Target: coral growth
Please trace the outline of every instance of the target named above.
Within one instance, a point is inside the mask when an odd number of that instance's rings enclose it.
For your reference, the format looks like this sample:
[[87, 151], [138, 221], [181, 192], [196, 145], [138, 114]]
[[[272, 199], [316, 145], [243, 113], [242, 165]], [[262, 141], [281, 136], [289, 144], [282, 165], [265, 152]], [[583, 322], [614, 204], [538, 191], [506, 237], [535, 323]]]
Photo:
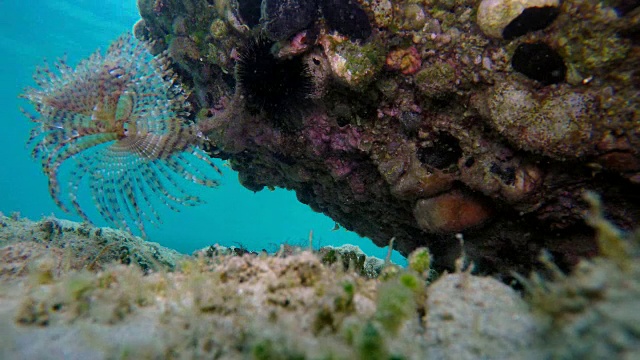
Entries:
[[165, 248], [156, 243], [146, 241], [122, 231], [109, 228], [97, 228], [85, 223], [79, 223], [48, 217], [36, 222], [17, 217], [8, 218], [0, 214], [0, 247], [2, 247], [0, 271], [0, 277], [8, 279], [25, 275], [30, 269], [23, 266], [25, 259], [30, 258], [37, 262], [44, 260], [43, 266], [47, 268], [46, 272], [55, 277], [64, 271], [85, 269], [95, 271], [103, 269], [106, 264], [119, 264], [135, 266], [145, 273], [162, 270], [172, 271], [185, 256], [173, 250]]

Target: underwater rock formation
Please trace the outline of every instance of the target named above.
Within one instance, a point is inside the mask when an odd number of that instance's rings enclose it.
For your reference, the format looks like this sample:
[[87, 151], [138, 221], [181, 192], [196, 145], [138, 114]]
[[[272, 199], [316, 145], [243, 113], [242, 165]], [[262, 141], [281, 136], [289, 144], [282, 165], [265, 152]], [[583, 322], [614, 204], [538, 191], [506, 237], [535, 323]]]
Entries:
[[[150, 16], [148, 1], [140, 0], [141, 28], [162, 46], [172, 49], [182, 36], [196, 41], [201, 63], [179, 62], [180, 73], [195, 89], [194, 102], [200, 111], [198, 120], [217, 123], [209, 135], [221, 157], [228, 160], [246, 187], [255, 191], [274, 186], [295, 190], [300, 201], [382, 246], [395, 237], [395, 247], [405, 255], [418, 246], [428, 246], [434, 254], [436, 267], [450, 267], [461, 250], [456, 233], [463, 233], [465, 250], [483, 270], [503, 272], [531, 267], [541, 248], [549, 249], [563, 266], [574, 264], [578, 257], [596, 254], [591, 231], [584, 225], [582, 193], [587, 189], [602, 193], [612, 219], [626, 229], [640, 220], [640, 202], [634, 195], [640, 183], [639, 101], [637, 15], [633, 11], [622, 14], [596, 0], [526, 0], [515, 2], [493, 0], [424, 3], [420, 1], [319, 1], [324, 21], [312, 22], [303, 29], [297, 26], [273, 48], [302, 49], [290, 56], [304, 58], [313, 54], [320, 66], [313, 76], [324, 79], [322, 93], [299, 119], [300, 128], [292, 133], [283, 131], [267, 118], [240, 110], [235, 81], [215, 74], [232, 71], [233, 62], [211, 61], [223, 53], [227, 58], [260, 31], [260, 25], [244, 31], [228, 30], [224, 41], [207, 29], [220, 20], [227, 29], [239, 29], [226, 15], [227, 2], [188, 2], [199, 8], [190, 14], [180, 0], [168, 11]], [[327, 7], [336, 10], [357, 3], [352, 19], [367, 18], [371, 33], [337, 29]], [[165, 25], [189, 18], [182, 35]], [[223, 111], [234, 116], [218, 116]]]
[[[212, 156], [228, 160], [245, 187], [254, 191], [277, 186], [295, 191], [299, 200], [382, 247], [395, 238], [395, 247], [405, 255], [425, 245], [433, 252], [435, 268], [450, 268], [463, 249], [482, 271], [508, 274], [513, 270], [527, 271], [543, 248], [550, 250], [561, 266], [573, 266], [578, 258], [597, 254], [592, 232], [583, 222], [585, 190], [601, 192], [613, 221], [627, 230], [640, 220], [640, 202], [636, 195], [640, 181], [640, 76], [637, 10], [620, 11], [597, 0], [521, 0], [517, 8], [504, 9], [510, 2], [497, 0], [441, 2], [370, 0], [318, 0], [313, 20], [290, 23], [272, 11], [257, 16], [257, 1], [138, 0], [141, 18], [133, 30], [137, 37], [154, 40], [152, 52], [167, 51], [182, 82], [193, 91], [189, 97], [207, 141], [203, 145]], [[246, 92], [241, 82], [253, 69], [265, 74], [289, 60], [302, 65], [293, 70], [292, 79], [311, 77], [312, 92]], [[281, 23], [265, 61], [243, 61], [242, 52], [272, 25]], [[287, 17], [293, 2], [266, 0], [266, 4], [283, 4]], [[291, 103], [304, 103], [302, 111], [291, 111]], [[354, 24], [342, 23], [348, 17]]]
[[[124, 231], [107, 228], [94, 227], [86, 223], [79, 223], [52, 217], [47, 217], [36, 222], [14, 215], [7, 217], [0, 213], [0, 278], [7, 280], [27, 275], [30, 270], [46, 268], [53, 276], [65, 271], [85, 269], [95, 271], [102, 269], [108, 264], [132, 265], [146, 273], [154, 271], [173, 271], [181, 260], [185, 260], [185, 255], [151, 242], [145, 241]], [[31, 269], [24, 266], [27, 259], [36, 267]]]
[[[407, 269], [366, 257], [357, 247], [325, 248], [315, 252], [297, 248], [281, 249], [276, 255], [242, 253], [214, 245], [191, 256], [173, 257], [173, 251], [108, 228], [99, 229], [50, 217], [36, 223], [23, 219], [0, 217], [0, 359], [82, 358], [99, 359], [127, 358], [316, 359], [477, 359], [633, 359], [640, 353], [640, 323], [637, 310], [640, 293], [639, 235], [627, 236], [602, 217], [601, 210], [595, 205], [588, 222], [595, 227], [599, 246], [609, 250], [591, 260], [582, 260], [571, 273], [564, 274], [545, 257], [547, 279], [540, 274], [518, 278], [525, 287], [525, 296], [492, 277], [476, 276], [461, 257], [454, 273], [437, 274], [431, 267], [432, 255], [423, 247], [410, 254]], [[112, 248], [149, 249], [158, 262], [153, 269], [127, 264], [110, 253]]]

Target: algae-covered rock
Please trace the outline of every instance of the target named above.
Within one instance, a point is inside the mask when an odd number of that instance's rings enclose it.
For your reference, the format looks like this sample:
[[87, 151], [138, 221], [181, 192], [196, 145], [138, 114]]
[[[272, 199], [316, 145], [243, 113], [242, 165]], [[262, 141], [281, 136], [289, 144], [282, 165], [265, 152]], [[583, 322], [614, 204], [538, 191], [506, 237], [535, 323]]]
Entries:
[[501, 134], [518, 145], [518, 147], [532, 151], [540, 150], [548, 156], [564, 158], [573, 157], [579, 157], [591, 153], [595, 150], [592, 142], [593, 126], [590, 119], [595, 107], [595, 99], [585, 94], [560, 92], [552, 93], [541, 99], [536, 99], [533, 93], [523, 88], [519, 89], [506, 83], [496, 88], [495, 92], [489, 100], [490, 116], [492, 123]]
[[328, 60], [335, 78], [353, 88], [360, 88], [369, 84], [376, 76], [381, 69], [384, 63], [384, 50], [379, 43], [373, 42], [365, 44], [360, 44], [354, 43], [341, 36], [328, 36], [322, 39], [325, 54]]
[[[320, 256], [307, 251], [298, 250], [286, 256], [277, 256], [216, 252], [198, 253], [196, 257], [184, 259], [172, 273], [161, 269], [146, 274], [136, 266], [118, 264], [117, 260], [103, 264], [100, 271], [96, 267], [74, 268], [45, 266], [42, 257], [56, 257], [55, 253], [32, 252], [22, 257], [22, 264], [27, 270], [21, 273], [0, 273], [0, 301], [1, 357], [6, 358], [56, 358], [59, 353], [68, 358], [155, 357], [159, 356], [180, 357], [219, 356], [223, 358], [324, 357], [346, 358], [415, 357], [440, 357], [441, 346], [436, 342], [427, 348], [422, 338], [436, 340], [423, 331], [425, 311], [440, 314], [451, 305], [436, 302], [426, 303], [426, 281], [415, 272], [398, 269], [381, 280], [359, 275], [359, 271], [323, 260], [330, 252]], [[489, 303], [507, 309], [504, 296], [498, 295]], [[362, 254], [358, 248], [340, 248], [342, 254]], [[20, 231], [20, 223], [9, 223], [4, 231]], [[518, 347], [524, 341], [510, 337], [504, 341]], [[492, 291], [475, 293], [484, 298], [492, 298]], [[21, 244], [40, 244], [41, 238], [37, 237]], [[505, 291], [506, 286], [496, 283], [495, 291]], [[3, 263], [9, 260], [7, 251], [1, 251]], [[468, 287], [468, 293], [487, 289]], [[480, 349], [478, 354], [493, 354]], [[90, 246], [91, 240], [85, 239], [84, 244]], [[504, 313], [506, 321], [513, 315]], [[449, 282], [446, 277], [437, 283]], [[513, 324], [503, 330], [513, 330]], [[473, 282], [475, 277], [465, 274]], [[88, 341], [77, 341], [86, 336]]]
[[[52, 217], [44, 218], [37, 222], [22, 218], [9, 218], [0, 214], [0, 222], [5, 225], [0, 227], [0, 245], [4, 250], [4, 256], [9, 259], [22, 258], [18, 253], [23, 253], [26, 258], [37, 258], [44, 253], [44, 248], [48, 249], [56, 268], [64, 265], [72, 269], [79, 269], [83, 268], [98, 269], [105, 264], [114, 262], [129, 265], [135, 265], [144, 271], [173, 270], [184, 255], [155, 243], [144, 241], [140, 238], [123, 231], [106, 228], [95, 227], [85, 223], [79, 223]], [[25, 269], [16, 269], [17, 273], [24, 273]], [[6, 267], [11, 261], [2, 264]]]
[[614, 358], [636, 358], [640, 352], [640, 317], [637, 310], [640, 305], [640, 266], [638, 260], [640, 256], [640, 234], [637, 229], [633, 233], [621, 231], [605, 217], [599, 196], [593, 193], [589, 193], [584, 196], [591, 207], [587, 215], [587, 222], [595, 229], [598, 245], [603, 255], [590, 260], [584, 259], [567, 275], [554, 264], [548, 253], [541, 255], [540, 261], [545, 264], [551, 279], [533, 273], [529, 279], [522, 279], [526, 292], [525, 298], [532, 308], [532, 312], [540, 319], [543, 326], [541, 334], [542, 340], [554, 358], [576, 358], [591, 359]]
[[[547, 279], [535, 274], [528, 280], [519, 276], [527, 297], [494, 278], [472, 274], [472, 266], [462, 272], [466, 258], [458, 259], [458, 271], [439, 275], [430, 268], [432, 255], [424, 247], [411, 254], [409, 269], [387, 263], [379, 278], [338, 261], [326, 261], [332, 250], [355, 255], [349, 263], [360, 261], [357, 247], [326, 248], [318, 253], [293, 248], [270, 255], [229, 251], [215, 245], [192, 257], [184, 256], [172, 272], [162, 266], [150, 271], [112, 259], [97, 266], [79, 266], [65, 255], [64, 238], [45, 248], [46, 233], [33, 232], [34, 237], [0, 247], [0, 316], [0, 357], [4, 359], [23, 358], [179, 358], [214, 357], [234, 359], [255, 358], [359, 358], [363, 359], [412, 358], [447, 359], [506, 358], [530, 359], [551, 358], [601, 358], [634, 357], [640, 348], [637, 313], [639, 286], [637, 239], [621, 232], [602, 217], [600, 208], [594, 208], [588, 221], [596, 228], [600, 245], [617, 249], [606, 256], [583, 262], [566, 276], [547, 259], [543, 259], [553, 277]], [[21, 233], [28, 221], [0, 218], [3, 233]], [[73, 239], [67, 234], [66, 239], [89, 248], [95, 245], [90, 237]], [[142, 239], [130, 240], [142, 247]]]

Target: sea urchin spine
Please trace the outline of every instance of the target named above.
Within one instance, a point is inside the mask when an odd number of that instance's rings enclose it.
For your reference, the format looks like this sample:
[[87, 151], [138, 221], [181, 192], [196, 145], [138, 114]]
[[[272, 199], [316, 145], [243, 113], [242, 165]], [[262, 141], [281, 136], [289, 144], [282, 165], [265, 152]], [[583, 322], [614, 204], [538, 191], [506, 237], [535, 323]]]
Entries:
[[301, 127], [304, 110], [310, 103], [310, 97], [314, 90], [313, 76], [308, 67], [301, 57], [286, 58], [282, 59], [275, 57], [271, 51], [273, 42], [263, 37], [249, 39], [240, 53], [240, 57], [236, 68], [237, 90], [246, 110], [252, 115], [264, 116], [278, 129], [291, 131]]

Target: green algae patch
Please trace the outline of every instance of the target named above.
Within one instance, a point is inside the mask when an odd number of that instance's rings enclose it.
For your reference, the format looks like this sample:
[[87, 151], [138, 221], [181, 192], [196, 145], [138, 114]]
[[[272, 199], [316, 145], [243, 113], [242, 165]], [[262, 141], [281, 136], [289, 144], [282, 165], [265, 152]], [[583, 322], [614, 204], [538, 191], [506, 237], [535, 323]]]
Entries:
[[396, 335], [403, 324], [408, 320], [416, 317], [416, 305], [412, 290], [400, 281], [391, 281], [381, 285], [379, 289], [375, 319], [382, 325], [385, 330], [391, 334]]
[[431, 270], [432, 260], [432, 256], [427, 248], [418, 248], [411, 253], [408, 259], [408, 267], [415, 272], [427, 278], [428, 278]]
[[455, 82], [456, 78], [455, 70], [449, 63], [442, 61], [436, 61], [436, 62], [425, 64], [422, 69], [415, 76], [415, 80], [420, 93], [428, 97], [438, 97], [446, 94]]
[[359, 44], [343, 39], [337, 37], [335, 38], [327, 37], [324, 41], [325, 48], [324, 51], [329, 61], [333, 74], [337, 79], [353, 88], [359, 89], [363, 89], [373, 81], [382, 69], [384, 64], [386, 52], [386, 47], [381, 42], [374, 40], [364, 44]]
[[[592, 75], [595, 71], [599, 72], [613, 67], [626, 58], [632, 49], [632, 41], [620, 35], [618, 28], [620, 19], [613, 7], [604, 7], [601, 2], [587, 1], [577, 1], [570, 4], [570, 12], [560, 19], [566, 23], [564, 31], [554, 34], [553, 39], [559, 48], [561, 54], [583, 78]], [[584, 14], [584, 18], [579, 21], [574, 21], [577, 13]]]

